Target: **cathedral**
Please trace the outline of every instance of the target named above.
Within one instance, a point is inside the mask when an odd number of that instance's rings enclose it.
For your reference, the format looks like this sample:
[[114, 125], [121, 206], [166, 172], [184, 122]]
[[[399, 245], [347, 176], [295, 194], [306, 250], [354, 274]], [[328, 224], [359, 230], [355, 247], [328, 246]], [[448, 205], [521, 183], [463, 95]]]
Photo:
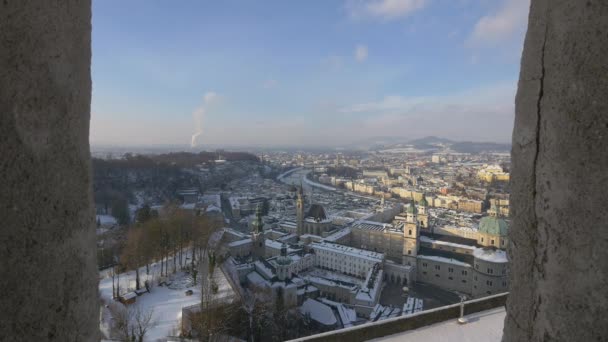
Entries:
[[297, 194], [296, 202], [297, 234], [300, 236], [308, 234], [322, 237], [326, 237], [332, 233], [332, 220], [327, 216], [323, 207], [318, 204], [312, 204], [306, 214], [304, 214], [305, 210], [305, 201], [302, 187], [300, 187]]

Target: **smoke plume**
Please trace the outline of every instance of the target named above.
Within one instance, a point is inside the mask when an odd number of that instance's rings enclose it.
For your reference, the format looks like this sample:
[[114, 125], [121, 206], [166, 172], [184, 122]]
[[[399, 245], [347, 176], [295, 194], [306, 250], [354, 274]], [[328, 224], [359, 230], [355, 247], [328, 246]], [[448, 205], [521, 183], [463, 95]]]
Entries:
[[203, 132], [203, 121], [206, 114], [212, 105], [217, 100], [218, 96], [215, 92], [211, 91], [204, 94], [202, 104], [193, 112], [193, 116], [195, 128], [195, 132], [191, 138], [191, 148], [197, 146], [199, 137]]

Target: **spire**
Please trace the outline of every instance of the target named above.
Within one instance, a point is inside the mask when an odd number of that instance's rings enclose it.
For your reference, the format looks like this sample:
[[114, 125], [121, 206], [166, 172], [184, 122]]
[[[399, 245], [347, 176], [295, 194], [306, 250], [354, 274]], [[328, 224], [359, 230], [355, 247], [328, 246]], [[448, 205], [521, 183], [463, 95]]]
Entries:
[[261, 233], [263, 230], [262, 210], [262, 206], [258, 205], [256, 209], [254, 221], [252, 223], [252, 231], [256, 233]]
[[422, 206], [426, 207], [428, 206], [428, 202], [425, 195], [423, 193], [421, 200], [419, 201], [419, 205]]
[[492, 217], [497, 217], [499, 216], [499, 212], [498, 208], [496, 204], [496, 201], [494, 201], [491, 206], [490, 210], [488, 210], [489, 215]]

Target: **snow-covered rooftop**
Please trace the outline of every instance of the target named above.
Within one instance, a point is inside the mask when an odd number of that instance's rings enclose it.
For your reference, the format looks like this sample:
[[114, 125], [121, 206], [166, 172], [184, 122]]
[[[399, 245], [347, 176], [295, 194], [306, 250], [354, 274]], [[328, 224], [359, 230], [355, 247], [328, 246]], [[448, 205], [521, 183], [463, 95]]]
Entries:
[[496, 250], [476, 248], [473, 253], [474, 257], [485, 261], [497, 263], [507, 263], [508, 261], [506, 252], [498, 249]]
[[313, 299], [307, 299], [302, 305], [300, 309], [303, 314], [309, 314], [310, 318], [324, 325], [329, 326], [335, 325], [338, 322], [331, 308], [324, 304]]
[[102, 225], [116, 225], [117, 223], [117, 221], [113, 216], [109, 215], [97, 215], [96, 218], [96, 220], [98, 220], [101, 226]]
[[312, 248], [318, 250], [324, 250], [334, 252], [342, 253], [348, 255], [367, 259], [376, 262], [382, 262], [384, 259], [384, 254], [366, 250], [356, 248], [324, 241], [322, 242], [315, 242], [312, 244]]
[[242, 245], [249, 244], [253, 241], [249, 238], [241, 240], [239, 240], [229, 243], [228, 246], [231, 247], [241, 246]]
[[454, 265], [466, 267], [471, 267], [471, 265], [469, 264], [455, 259], [437, 256], [419, 255], [418, 256], [419, 259], [423, 259], [440, 262], [453, 264]]
[[349, 228], [345, 228], [325, 238], [324, 240], [330, 242], [334, 242], [347, 235], [351, 233], [351, 229]]
[[476, 247], [462, 244], [455, 243], [444, 241], [439, 240], [435, 240], [425, 236], [420, 236], [420, 241], [425, 242], [454, 247], [473, 250], [477, 248]]

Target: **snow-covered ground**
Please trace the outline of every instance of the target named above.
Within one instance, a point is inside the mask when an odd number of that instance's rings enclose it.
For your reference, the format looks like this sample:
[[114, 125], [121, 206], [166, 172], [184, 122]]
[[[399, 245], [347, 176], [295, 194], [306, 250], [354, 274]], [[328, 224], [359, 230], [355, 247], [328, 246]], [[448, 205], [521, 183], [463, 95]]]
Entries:
[[[160, 269], [160, 263], [154, 263], [150, 268], [150, 276], [147, 278], [145, 267], [140, 268], [140, 275], [142, 287], [145, 280], [149, 278], [153, 285], [150, 293], [146, 293], [136, 298], [136, 303], [131, 305], [134, 309], [137, 305], [145, 311], [153, 310], [153, 326], [146, 335], [145, 341], [154, 341], [163, 340], [170, 335], [177, 335], [179, 332], [182, 308], [200, 303], [201, 297], [201, 287], [193, 285], [191, 276], [182, 271], [168, 277], [166, 286], [160, 286], [156, 285]], [[100, 272], [99, 292], [102, 300], [107, 304], [113, 303], [112, 296], [112, 279], [108, 275], [108, 270]], [[216, 267], [214, 274], [214, 279], [218, 286], [217, 298], [234, 295], [232, 288], [220, 269]], [[120, 274], [121, 294], [135, 289], [135, 270]], [[109, 332], [111, 317], [108, 309], [102, 307], [100, 326], [105, 335]], [[169, 265], [170, 274], [173, 267], [173, 262], [170, 258]], [[194, 294], [187, 296], [185, 290], [192, 290]]]

